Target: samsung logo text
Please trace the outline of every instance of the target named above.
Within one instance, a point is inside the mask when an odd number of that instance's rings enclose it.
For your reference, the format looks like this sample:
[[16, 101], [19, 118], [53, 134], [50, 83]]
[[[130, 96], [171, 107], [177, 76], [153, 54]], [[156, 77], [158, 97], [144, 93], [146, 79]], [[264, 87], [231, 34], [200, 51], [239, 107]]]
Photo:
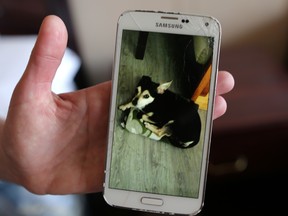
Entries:
[[178, 24], [164, 23], [160, 23], [156, 22], [156, 27], [159, 28], [169, 28], [178, 29], [182, 29], [183, 27], [183, 25], [182, 24]]

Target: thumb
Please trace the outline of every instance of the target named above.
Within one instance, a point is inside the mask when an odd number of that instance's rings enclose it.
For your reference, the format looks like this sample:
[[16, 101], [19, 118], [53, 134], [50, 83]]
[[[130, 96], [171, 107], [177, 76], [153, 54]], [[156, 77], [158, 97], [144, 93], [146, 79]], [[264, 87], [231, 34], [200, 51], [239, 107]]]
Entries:
[[43, 21], [38, 34], [37, 40], [31, 54], [28, 64], [24, 73], [17, 87], [24, 97], [27, 92], [26, 96], [35, 96], [34, 92], [43, 94], [43, 90], [50, 93], [53, 79], [62, 59], [67, 45], [67, 41], [68, 37], [66, 28], [64, 23], [59, 17], [51, 15], [46, 17]]

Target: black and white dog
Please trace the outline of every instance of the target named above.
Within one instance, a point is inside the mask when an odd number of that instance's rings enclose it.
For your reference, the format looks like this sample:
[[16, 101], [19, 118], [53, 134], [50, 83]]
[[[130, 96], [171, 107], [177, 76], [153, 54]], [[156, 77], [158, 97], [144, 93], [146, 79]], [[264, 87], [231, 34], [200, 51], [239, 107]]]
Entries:
[[161, 84], [153, 82], [149, 76], [143, 76], [138, 84], [136, 94], [131, 101], [118, 107], [123, 111], [124, 111], [133, 107], [138, 109], [140, 114], [139, 117], [140, 121], [144, 123], [145, 127], [157, 135], [160, 139], [166, 136], [173, 145], [183, 148], [193, 147], [199, 142], [201, 130], [201, 122], [198, 110], [198, 105], [191, 100], [183, 97], [168, 90], [172, 82], [173, 81]]

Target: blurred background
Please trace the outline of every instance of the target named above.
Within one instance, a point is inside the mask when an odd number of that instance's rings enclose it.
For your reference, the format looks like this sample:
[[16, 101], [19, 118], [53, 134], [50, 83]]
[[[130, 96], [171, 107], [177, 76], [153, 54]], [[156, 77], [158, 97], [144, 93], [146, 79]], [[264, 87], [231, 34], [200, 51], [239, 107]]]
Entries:
[[[228, 103], [228, 109], [226, 114], [214, 122], [209, 169], [204, 207], [200, 215], [233, 215], [276, 214], [285, 211], [286, 203], [288, 160], [288, 39], [288, 0], [243, 0], [239, 1], [223, 0], [132, 0], [113, 1], [87, 0], [0, 0], [0, 78], [1, 100], [0, 105], [5, 117], [5, 107], [9, 100], [9, 93], [22, 73], [42, 20], [47, 14], [56, 14], [62, 18], [68, 27], [69, 37], [67, 52], [67, 60], [63, 65], [74, 66], [69, 68], [64, 67], [55, 84], [55, 89], [60, 86], [67, 86], [56, 91], [60, 92], [83, 88], [110, 79], [112, 66], [117, 19], [122, 12], [128, 9], [146, 9], [210, 15], [218, 19], [222, 26], [223, 35], [222, 40], [219, 70], [229, 70], [233, 75], [236, 82], [234, 90], [225, 96]], [[38, 196], [32, 195], [20, 187], [0, 182], [0, 215], [6, 216], [3, 209], [4, 197], [11, 201], [16, 197], [20, 200], [33, 196], [33, 202], [26, 204], [31, 207], [30, 212], [19, 211], [9, 215], [72, 215], [71, 210], [77, 215], [157, 215], [111, 208], [105, 204], [101, 193], [75, 196]], [[12, 84], [2, 91], [1, 85], [8, 72]], [[46, 206], [45, 213], [38, 211], [32, 211], [32, 203], [37, 203], [41, 206]], [[62, 204], [66, 209], [66, 213], [53, 211]], [[53, 199], [58, 202], [45, 202], [46, 198]], [[3, 104], [2, 97], [8, 97]], [[14, 68], [18, 61], [20, 67]], [[26, 54], [20, 50], [26, 49]], [[15, 70], [15, 75], [10, 72]]]

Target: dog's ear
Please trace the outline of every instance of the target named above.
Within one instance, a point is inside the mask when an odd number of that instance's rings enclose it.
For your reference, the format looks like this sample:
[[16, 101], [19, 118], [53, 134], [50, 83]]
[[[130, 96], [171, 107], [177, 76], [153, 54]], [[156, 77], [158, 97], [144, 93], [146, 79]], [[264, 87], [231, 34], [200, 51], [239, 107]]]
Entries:
[[163, 94], [170, 86], [172, 82], [172, 81], [164, 83], [163, 83], [158, 86], [157, 89], [157, 93], [159, 94]]

